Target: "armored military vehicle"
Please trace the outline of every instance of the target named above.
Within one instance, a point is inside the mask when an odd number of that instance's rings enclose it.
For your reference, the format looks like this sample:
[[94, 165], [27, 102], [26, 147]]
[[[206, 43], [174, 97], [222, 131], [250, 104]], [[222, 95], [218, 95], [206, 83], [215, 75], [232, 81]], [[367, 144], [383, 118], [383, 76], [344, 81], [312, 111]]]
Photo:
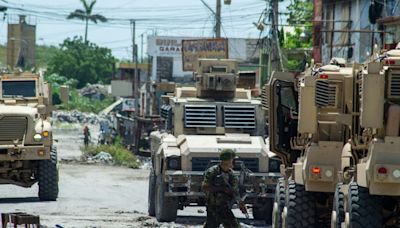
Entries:
[[199, 59], [196, 68], [196, 87], [186, 87], [176, 88], [174, 94], [164, 98], [164, 103], [161, 108], [161, 115], [165, 121], [163, 126], [158, 130], [151, 133], [151, 148], [152, 168], [149, 179], [148, 210], [149, 214], [156, 217], [158, 221], [172, 221], [176, 219], [178, 209], [182, 209], [187, 206], [205, 205], [204, 193], [200, 190], [204, 171], [212, 165], [218, 162], [220, 151], [226, 148], [235, 149], [239, 157], [235, 162], [235, 174], [240, 177], [240, 192], [245, 202], [252, 205], [254, 218], [270, 221], [275, 187], [279, 174], [280, 160], [274, 158], [267, 148], [263, 137], [264, 133], [265, 120], [260, 100], [251, 99], [250, 90], [236, 89], [237, 73], [237, 62], [233, 60]]
[[39, 188], [39, 196], [40, 200], [56, 200], [58, 195], [58, 184], [57, 153], [56, 149], [53, 145], [52, 128], [50, 120], [52, 108], [51, 103], [51, 93], [49, 85], [43, 81], [43, 77], [40, 75], [29, 73], [16, 72], [12, 74], [2, 74], [0, 77], [1, 98], [0, 96], [0, 184], [12, 184], [24, 187], [29, 187], [38, 182]]
[[351, 114], [354, 109], [352, 97], [353, 75], [353, 67], [346, 65], [343, 59], [334, 58], [329, 65], [324, 66], [315, 64], [298, 76], [285, 72], [274, 72], [266, 88], [268, 110], [270, 150], [278, 154], [281, 158], [283, 163], [281, 171], [284, 175], [277, 185], [273, 210], [273, 227], [325, 227], [330, 225], [331, 211], [335, 188], [340, 179], [338, 174], [344, 170], [348, 170], [350, 166], [349, 162], [351, 155], [342, 151], [350, 136]]
[[385, 52], [374, 60], [360, 66], [357, 70], [353, 88], [347, 88], [348, 92], [353, 94], [352, 99], [353, 113], [350, 124], [352, 124], [351, 139], [344, 150], [351, 152], [352, 168], [348, 180], [338, 184], [334, 200], [334, 205], [332, 213], [332, 227], [342, 227], [343, 223], [347, 227], [357, 228], [362, 227], [399, 227], [400, 223], [400, 132], [400, 49], [396, 49]]

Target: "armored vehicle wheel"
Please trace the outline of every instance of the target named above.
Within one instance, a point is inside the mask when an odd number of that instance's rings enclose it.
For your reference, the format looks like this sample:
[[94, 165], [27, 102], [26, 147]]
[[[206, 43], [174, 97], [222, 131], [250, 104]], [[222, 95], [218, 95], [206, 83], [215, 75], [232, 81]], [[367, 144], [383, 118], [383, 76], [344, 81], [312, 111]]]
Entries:
[[155, 174], [153, 169], [150, 170], [149, 179], [148, 197], [148, 213], [150, 216], [154, 216], [155, 214], [155, 191], [156, 181]]
[[255, 207], [253, 207], [253, 215], [254, 219], [259, 220], [263, 220], [267, 223], [265, 224], [271, 224], [272, 218], [272, 210], [273, 204], [272, 199], [268, 199], [264, 201], [262, 205], [255, 205]]
[[38, 195], [41, 201], [54, 201], [57, 199], [59, 190], [58, 185], [58, 179], [57, 156], [57, 151], [56, 147], [51, 147], [50, 158], [49, 160], [43, 160], [39, 161], [38, 174], [38, 179], [39, 191]]
[[333, 207], [332, 211], [334, 212], [332, 215], [332, 222], [331, 227], [334, 228], [340, 228], [345, 219], [344, 202], [344, 195], [342, 191], [341, 192], [342, 187], [342, 183], [338, 183], [336, 187], [336, 188], [333, 201]]
[[306, 191], [303, 185], [296, 184], [293, 180], [289, 180], [288, 185], [286, 202], [287, 212], [285, 224], [287, 228], [302, 228], [308, 227], [306, 228], [316, 227], [316, 200], [314, 194]]
[[164, 184], [162, 175], [158, 176], [157, 177], [156, 188], [156, 192], [155, 205], [156, 209], [155, 213], [156, 215], [157, 221], [162, 222], [168, 222], [175, 221], [177, 216], [178, 202], [176, 197], [165, 197], [164, 194], [165, 193], [167, 189], [165, 188], [168, 187]]
[[284, 179], [282, 178], [280, 178], [277, 185], [276, 186], [275, 197], [273, 206], [272, 219], [272, 226], [275, 228], [281, 228], [282, 226], [282, 212], [285, 205], [285, 192]]
[[358, 186], [356, 182], [352, 182], [349, 187], [348, 202], [349, 217], [350, 227], [355, 228], [366, 228], [381, 227], [384, 223], [383, 211], [382, 204], [383, 206], [382, 198], [378, 196], [374, 196], [370, 195], [368, 189], [363, 187]]

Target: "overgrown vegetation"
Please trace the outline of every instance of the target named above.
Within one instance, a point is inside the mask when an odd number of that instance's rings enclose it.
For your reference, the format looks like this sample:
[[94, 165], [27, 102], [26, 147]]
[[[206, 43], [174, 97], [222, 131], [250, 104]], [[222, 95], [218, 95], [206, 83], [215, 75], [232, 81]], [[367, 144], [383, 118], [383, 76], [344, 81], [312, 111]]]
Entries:
[[[82, 112], [88, 112], [99, 113], [99, 112], [113, 103], [112, 97], [107, 97], [102, 101], [90, 99], [91, 98], [81, 96], [76, 88], [78, 81], [75, 79], [69, 79], [63, 76], [56, 74], [46, 75], [46, 80], [52, 85], [53, 93], [53, 104], [57, 105], [59, 109], [71, 110], [75, 109]], [[60, 97], [60, 85], [68, 85], [70, 89], [70, 100], [68, 104], [61, 104]]]
[[75, 89], [70, 91], [70, 99], [68, 104], [61, 104], [58, 106], [60, 109], [73, 110], [75, 109], [82, 112], [89, 112], [98, 113], [113, 103], [113, 99], [110, 96], [101, 101], [99, 100], [89, 99], [91, 98], [81, 96], [78, 91]]
[[89, 146], [85, 148], [83, 146], [81, 149], [85, 155], [90, 156], [94, 156], [103, 151], [109, 153], [113, 158], [116, 166], [117, 165], [125, 166], [127, 167], [137, 169], [140, 165], [140, 161], [133, 155], [131, 151], [127, 150], [122, 144], [121, 141], [122, 139], [118, 136], [114, 145], [107, 145]]
[[[312, 22], [313, 8], [313, 4], [311, 0], [294, 0], [288, 7], [289, 15], [288, 19], [288, 23], [295, 28], [293, 32], [287, 32], [284, 39], [283, 46], [285, 49], [312, 48], [312, 36], [311, 38], [312, 30]], [[304, 60], [300, 60], [295, 58], [291, 58], [289, 55], [288, 57], [286, 68], [290, 70], [301, 70], [305, 62]], [[298, 27], [301, 23], [302, 27]], [[308, 61], [310, 59], [305, 59]]]

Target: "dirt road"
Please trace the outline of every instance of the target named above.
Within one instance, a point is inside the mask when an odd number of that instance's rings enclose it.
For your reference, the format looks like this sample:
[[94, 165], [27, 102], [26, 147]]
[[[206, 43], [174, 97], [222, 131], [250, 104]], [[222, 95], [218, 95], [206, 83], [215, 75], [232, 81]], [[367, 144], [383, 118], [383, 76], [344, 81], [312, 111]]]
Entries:
[[[173, 223], [157, 223], [155, 219], [147, 216], [147, 185], [148, 170], [144, 169], [135, 170], [121, 167], [82, 164], [78, 162], [81, 154], [79, 147], [83, 144], [80, 135], [80, 129], [73, 130], [55, 130], [55, 136], [58, 140], [57, 145], [60, 163], [59, 168], [60, 181], [59, 186], [60, 190], [58, 200], [54, 202], [40, 202], [37, 197], [37, 185], [27, 189], [10, 185], [0, 185], [0, 212], [25, 212], [40, 216], [42, 224], [48, 227], [56, 227], [56, 225], [63, 227], [113, 227], [117, 228], [130, 227], [201, 227], [205, 219], [205, 213], [199, 213], [199, 209], [205, 211], [203, 207], [189, 208], [179, 212], [177, 221]], [[245, 221], [240, 213], [235, 210], [235, 215], [240, 216], [244, 227], [262, 226], [263, 222]], [[254, 225], [245, 225], [245, 223]]]

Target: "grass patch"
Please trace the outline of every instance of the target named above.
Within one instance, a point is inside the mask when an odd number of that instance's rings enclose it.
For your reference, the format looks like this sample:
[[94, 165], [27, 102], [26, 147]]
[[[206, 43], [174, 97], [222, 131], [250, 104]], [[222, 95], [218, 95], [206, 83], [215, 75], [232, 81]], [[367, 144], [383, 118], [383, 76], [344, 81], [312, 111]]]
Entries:
[[113, 158], [115, 162], [116, 165], [126, 166], [127, 167], [136, 169], [140, 167], [141, 164], [139, 160], [133, 155], [131, 151], [127, 150], [121, 143], [121, 138], [119, 137], [118, 136], [115, 145], [102, 145], [94, 146], [90, 145], [87, 147], [82, 147], [81, 149], [85, 155], [94, 156], [101, 152], [101, 151], [109, 153]]

